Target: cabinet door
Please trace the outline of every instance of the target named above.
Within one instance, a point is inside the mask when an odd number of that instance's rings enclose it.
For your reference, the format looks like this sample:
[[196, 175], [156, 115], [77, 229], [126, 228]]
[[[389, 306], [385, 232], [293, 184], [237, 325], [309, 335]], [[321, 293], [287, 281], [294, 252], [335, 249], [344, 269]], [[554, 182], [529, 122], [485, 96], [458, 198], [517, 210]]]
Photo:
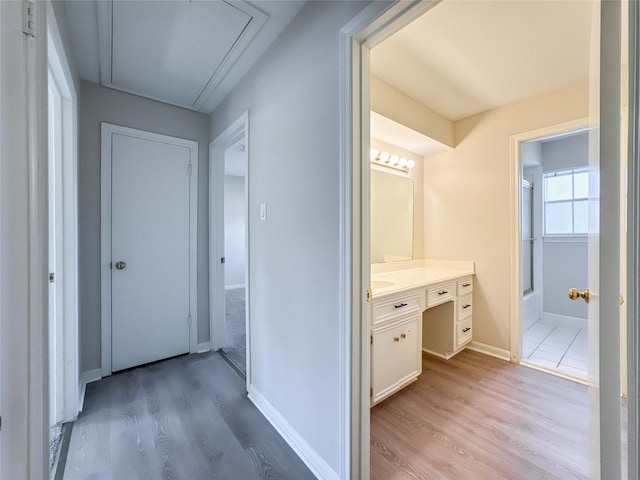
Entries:
[[415, 315], [386, 326], [378, 328], [373, 330], [372, 361], [372, 383], [373, 395], [372, 402], [374, 403], [393, 393], [412, 381], [421, 373], [421, 315]]

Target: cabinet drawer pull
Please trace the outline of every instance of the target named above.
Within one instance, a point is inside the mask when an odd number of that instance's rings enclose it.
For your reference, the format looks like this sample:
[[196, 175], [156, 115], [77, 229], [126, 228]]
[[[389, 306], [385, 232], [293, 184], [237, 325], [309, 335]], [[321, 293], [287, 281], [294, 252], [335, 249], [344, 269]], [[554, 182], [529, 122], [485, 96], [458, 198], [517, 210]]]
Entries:
[[462, 329], [463, 333], [465, 333], [470, 330], [471, 330], [471, 327], [466, 327], [468, 328], [464, 328], [463, 331]]
[[397, 305], [394, 305], [394, 309], [395, 307], [396, 309], [404, 307], [408, 305], [407, 303], [401, 303]]
[[461, 307], [464, 309], [466, 309], [472, 306], [470, 304], [466, 304]]
[[442, 291], [437, 293], [439, 294], [437, 295], [443, 295], [449, 293], [448, 291]]
[[394, 342], [399, 342], [400, 338], [398, 337], [394, 337]]
[[404, 333], [402, 333], [401, 336], [401, 338], [405, 339], [407, 335]]
[[469, 283], [465, 283], [461, 285], [464, 287], [468, 287], [472, 285]]

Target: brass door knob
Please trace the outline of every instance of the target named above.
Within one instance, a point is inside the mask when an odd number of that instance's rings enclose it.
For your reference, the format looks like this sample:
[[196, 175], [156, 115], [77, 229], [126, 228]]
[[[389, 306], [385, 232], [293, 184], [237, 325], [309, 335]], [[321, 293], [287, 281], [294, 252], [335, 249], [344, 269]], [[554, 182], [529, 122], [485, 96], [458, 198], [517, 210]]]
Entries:
[[581, 292], [574, 288], [571, 288], [568, 293], [569, 298], [572, 300], [576, 300], [576, 299], [580, 298], [584, 299], [586, 303], [589, 303], [589, 290], [588, 288]]
[[118, 263], [117, 261], [115, 265], [116, 269], [121, 270], [125, 269], [126, 265], [127, 264], [123, 261], [119, 261]]

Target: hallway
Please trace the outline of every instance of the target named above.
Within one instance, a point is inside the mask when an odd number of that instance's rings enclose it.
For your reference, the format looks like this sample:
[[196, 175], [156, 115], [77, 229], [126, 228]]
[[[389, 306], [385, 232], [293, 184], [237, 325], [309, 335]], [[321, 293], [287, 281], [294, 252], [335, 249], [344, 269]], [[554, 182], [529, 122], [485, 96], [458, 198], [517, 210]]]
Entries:
[[214, 478], [236, 480], [271, 478], [299, 480], [316, 478], [246, 396], [244, 381], [218, 353], [178, 357], [119, 373], [88, 385], [84, 408], [73, 428], [63, 479], [101, 479], [110, 480], [171, 478], [196, 480]]

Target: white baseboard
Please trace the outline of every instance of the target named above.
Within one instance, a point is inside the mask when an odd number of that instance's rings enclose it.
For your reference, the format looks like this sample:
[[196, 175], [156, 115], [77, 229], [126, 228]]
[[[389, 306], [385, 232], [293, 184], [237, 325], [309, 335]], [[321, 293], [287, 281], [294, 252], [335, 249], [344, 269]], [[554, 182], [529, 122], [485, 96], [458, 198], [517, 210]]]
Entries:
[[238, 284], [236, 285], [231, 285], [225, 286], [225, 290], [231, 290], [235, 289], [244, 288], [246, 287], [246, 284]]
[[80, 386], [78, 407], [78, 412], [81, 412], [83, 408], [87, 384], [102, 379], [102, 370], [99, 368], [86, 371], [81, 373], [80, 378]]
[[543, 312], [542, 315], [543, 319], [550, 321], [555, 321], [560, 322], [581, 328], [586, 328], [588, 324], [588, 320], [586, 319], [564, 315], [551, 313], [547, 312]]
[[248, 387], [248, 397], [296, 453], [318, 479], [323, 480], [338, 480], [339, 476], [295, 430], [287, 421], [264, 396], [251, 385]]
[[203, 342], [205, 343], [201, 343], [197, 344], [197, 352], [198, 354], [210, 351], [211, 349], [211, 342]]
[[473, 341], [465, 347], [468, 349], [474, 351], [507, 361], [511, 361], [510, 351], [506, 350], [489, 345], [481, 343], [476, 341]]

